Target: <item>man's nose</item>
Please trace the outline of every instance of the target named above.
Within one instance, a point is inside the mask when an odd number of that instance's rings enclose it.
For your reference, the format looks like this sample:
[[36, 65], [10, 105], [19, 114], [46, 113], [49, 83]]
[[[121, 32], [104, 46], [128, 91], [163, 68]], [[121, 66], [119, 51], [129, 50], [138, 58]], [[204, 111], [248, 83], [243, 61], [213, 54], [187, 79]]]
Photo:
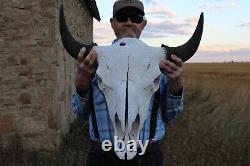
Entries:
[[127, 20], [125, 23], [128, 24], [133, 24], [133, 23], [130, 18], [129, 16]]

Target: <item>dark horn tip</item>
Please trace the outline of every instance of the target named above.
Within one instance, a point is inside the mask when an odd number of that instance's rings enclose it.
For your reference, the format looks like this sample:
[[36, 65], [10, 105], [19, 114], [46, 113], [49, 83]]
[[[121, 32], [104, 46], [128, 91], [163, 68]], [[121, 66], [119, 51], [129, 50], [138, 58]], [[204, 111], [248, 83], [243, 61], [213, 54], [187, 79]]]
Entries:
[[200, 15], [200, 20], [204, 21], [204, 13], [202, 11]]
[[187, 61], [189, 59], [194, 55], [198, 48], [200, 43], [203, 31], [204, 17], [204, 16], [203, 12], [201, 12], [199, 20], [195, 30], [193, 34], [189, 40], [184, 44], [180, 46], [174, 47], [169, 47], [165, 45], [161, 46], [164, 47], [165, 47], [167, 54], [167, 59], [169, 59], [171, 54], [175, 54], [177, 56], [182, 59], [183, 62]]

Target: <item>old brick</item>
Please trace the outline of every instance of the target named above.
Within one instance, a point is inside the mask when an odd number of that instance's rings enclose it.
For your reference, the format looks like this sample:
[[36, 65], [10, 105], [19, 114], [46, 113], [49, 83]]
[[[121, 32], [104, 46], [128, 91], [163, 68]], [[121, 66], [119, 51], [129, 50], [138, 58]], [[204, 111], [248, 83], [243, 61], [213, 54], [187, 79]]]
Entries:
[[48, 127], [51, 129], [56, 129], [57, 128], [55, 118], [53, 113], [52, 110], [49, 110], [48, 113], [49, 113], [48, 118]]
[[18, 69], [17, 69], [16, 73], [17, 72], [19, 76], [24, 76], [31, 75], [33, 72], [32, 68], [33, 69], [32, 67], [23, 67]]
[[11, 66], [18, 65], [18, 63], [15, 56], [10, 56], [12, 57], [8, 57], [7, 60], [8, 65]]
[[26, 58], [22, 58], [20, 61], [20, 64], [23, 65], [27, 65], [28, 60]]
[[10, 133], [12, 130], [12, 128], [10, 124], [6, 122], [0, 121], [0, 134]]
[[21, 93], [21, 95], [19, 97], [19, 102], [24, 105], [27, 104], [31, 104], [31, 98], [32, 98], [30, 93], [28, 93], [24, 92], [26, 93]]
[[33, 81], [29, 80], [26, 80], [22, 82], [21, 83], [21, 87], [19, 88], [24, 89], [30, 88], [29, 87], [33, 84], [31, 82]]
[[21, 118], [16, 122], [18, 123], [17, 130], [18, 131], [20, 135], [27, 136], [31, 136], [36, 135], [40, 133], [45, 131], [47, 127], [46, 122], [47, 121], [42, 121], [34, 118], [32, 117], [23, 117], [25, 118]]
[[21, 46], [25, 47], [36, 46], [38, 44], [36, 40], [30, 39], [24, 39], [20, 41]]
[[15, 123], [14, 120], [14, 116], [13, 114], [1, 115], [0, 113], [0, 135], [13, 132], [14, 131], [13, 124]]
[[40, 79], [36, 79], [36, 84], [40, 86], [45, 86], [47, 81], [48, 80], [42, 79], [38, 78]]

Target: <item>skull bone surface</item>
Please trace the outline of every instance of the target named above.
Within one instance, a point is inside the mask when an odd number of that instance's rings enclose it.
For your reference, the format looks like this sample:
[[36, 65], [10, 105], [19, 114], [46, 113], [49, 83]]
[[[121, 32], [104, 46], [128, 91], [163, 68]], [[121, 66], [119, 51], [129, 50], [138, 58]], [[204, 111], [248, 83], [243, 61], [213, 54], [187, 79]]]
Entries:
[[[154, 93], [159, 87], [159, 74], [160, 76], [159, 64], [160, 60], [165, 57], [165, 52], [163, 48], [146, 46], [146, 44], [139, 40], [134, 38], [124, 38], [119, 40], [111, 46], [97, 47], [96, 50], [98, 54], [98, 68], [96, 72], [98, 77], [98, 85], [105, 97], [110, 117], [112, 121], [117, 138], [124, 141], [126, 145], [131, 140], [138, 142], [139, 138], [139, 132], [143, 125], [148, 115], [148, 112], [150, 101]], [[116, 153], [120, 159], [132, 159], [138, 153], [135, 151], [128, 151], [126, 148], [122, 151], [116, 151]]]

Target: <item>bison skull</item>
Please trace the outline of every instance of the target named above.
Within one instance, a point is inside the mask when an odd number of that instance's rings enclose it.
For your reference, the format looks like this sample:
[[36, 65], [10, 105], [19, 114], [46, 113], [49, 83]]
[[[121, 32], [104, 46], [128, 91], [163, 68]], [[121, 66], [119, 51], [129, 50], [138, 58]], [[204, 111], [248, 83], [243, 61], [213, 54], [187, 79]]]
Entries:
[[[125, 38], [121, 39], [111, 46], [99, 47], [95, 47], [98, 54], [98, 68], [96, 72], [98, 79], [98, 85], [105, 96], [110, 117], [114, 126], [115, 134], [119, 140], [123, 140], [126, 143], [131, 140], [138, 141], [139, 137], [139, 132], [147, 117], [149, 104], [152, 96], [159, 86], [159, 79], [160, 71], [158, 66], [161, 58], [162, 60], [165, 56], [165, 50], [162, 48], [154, 48], [148, 46], [138, 39], [132, 38]], [[127, 159], [132, 159], [136, 154], [137, 152], [125, 150], [121, 152], [117, 151], [116, 153], [120, 159], [125, 159], [125, 152], [127, 155]]]

